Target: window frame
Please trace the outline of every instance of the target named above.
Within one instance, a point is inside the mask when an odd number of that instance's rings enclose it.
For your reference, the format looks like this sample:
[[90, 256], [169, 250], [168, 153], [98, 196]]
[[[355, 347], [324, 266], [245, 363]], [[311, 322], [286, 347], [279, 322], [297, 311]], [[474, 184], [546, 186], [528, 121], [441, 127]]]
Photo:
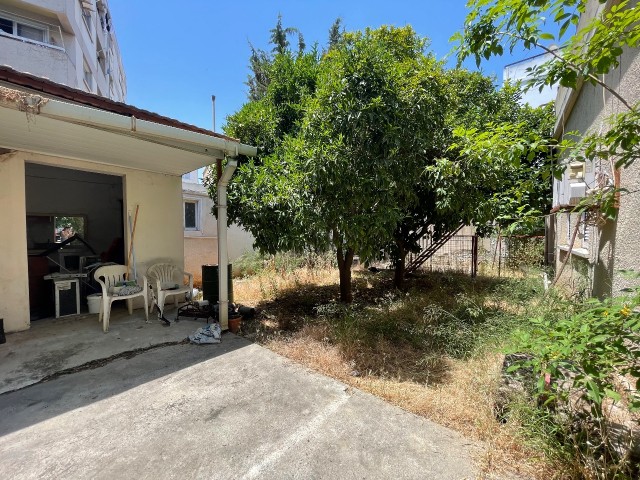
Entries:
[[[200, 201], [196, 199], [183, 199], [183, 227], [184, 231], [195, 232], [200, 230]], [[194, 227], [187, 227], [186, 222], [186, 204], [194, 204]]]
[[[63, 50], [60, 46], [53, 44], [48, 41], [50, 37], [50, 29], [48, 25], [43, 23], [27, 19], [0, 10], [0, 18], [11, 22], [12, 26], [12, 33], [9, 33], [4, 30], [0, 30], [0, 36], [3, 36], [16, 39], [23, 41], [56, 49]], [[43, 40], [37, 40], [27, 37], [18, 35], [19, 25], [36, 29], [42, 31], [42, 36]]]
[[80, 13], [86, 28], [89, 34], [89, 36], [92, 40], [92, 31], [93, 13], [91, 9], [87, 8], [82, 5], [82, 1], [80, 1], [80, 7], [81, 11]]
[[94, 75], [86, 59], [87, 58], [83, 58], [83, 80], [88, 89], [89, 92], [93, 92]]

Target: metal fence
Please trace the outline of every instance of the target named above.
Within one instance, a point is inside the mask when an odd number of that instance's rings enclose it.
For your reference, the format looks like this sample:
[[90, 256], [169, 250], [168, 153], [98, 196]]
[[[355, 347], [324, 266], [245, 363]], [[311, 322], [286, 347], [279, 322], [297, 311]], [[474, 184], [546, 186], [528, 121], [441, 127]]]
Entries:
[[419, 270], [437, 272], [453, 272], [466, 273], [475, 276], [477, 269], [478, 237], [474, 235], [455, 235], [441, 247], [427, 260], [421, 266]]
[[480, 243], [478, 256], [481, 270], [491, 272], [500, 276], [504, 273], [510, 271], [515, 271], [533, 267], [542, 267], [545, 262], [545, 236], [515, 236], [509, 237], [495, 236], [481, 239]]
[[[419, 270], [434, 272], [458, 272], [475, 276], [479, 270], [484, 274], [501, 276], [510, 272], [516, 271], [531, 267], [541, 267], [544, 263], [544, 250], [545, 240], [544, 236], [492, 237], [480, 238], [475, 235], [455, 235], [422, 264]], [[428, 248], [426, 242], [421, 248]], [[408, 260], [413, 259], [410, 254]]]

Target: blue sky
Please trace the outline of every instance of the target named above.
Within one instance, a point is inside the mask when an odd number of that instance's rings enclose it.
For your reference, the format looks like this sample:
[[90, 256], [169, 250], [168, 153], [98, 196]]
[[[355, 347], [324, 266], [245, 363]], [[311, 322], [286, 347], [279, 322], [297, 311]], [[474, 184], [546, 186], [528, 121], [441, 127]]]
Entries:
[[[269, 30], [274, 26], [281, 12], [284, 27], [294, 26], [302, 32], [308, 45], [318, 42], [322, 47], [326, 44], [328, 30], [337, 17], [342, 17], [346, 30], [354, 30], [385, 25], [401, 26], [409, 24], [421, 35], [431, 38], [431, 48], [438, 58], [444, 58], [453, 48], [448, 39], [462, 27], [466, 13], [465, 0], [427, 1], [389, 0], [240, 0], [223, 2], [207, 0], [169, 1], [109, 0], [110, 7], [127, 77], [128, 90], [127, 103], [206, 128], [212, 128], [211, 94], [216, 95], [216, 130], [221, 131], [226, 116], [238, 110], [246, 100], [246, 81], [248, 73], [249, 41], [257, 48], [268, 49]], [[522, 59], [523, 55], [517, 58], [507, 56], [482, 64], [483, 72], [495, 75], [501, 81], [503, 65]], [[298, 40], [291, 37], [292, 44]]]

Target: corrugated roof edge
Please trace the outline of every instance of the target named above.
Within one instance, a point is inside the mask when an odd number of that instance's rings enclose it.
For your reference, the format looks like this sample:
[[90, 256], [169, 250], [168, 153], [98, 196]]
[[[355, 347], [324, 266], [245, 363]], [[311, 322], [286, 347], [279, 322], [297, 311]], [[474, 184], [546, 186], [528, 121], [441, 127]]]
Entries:
[[205, 129], [164, 116], [120, 102], [116, 101], [54, 82], [45, 78], [18, 71], [6, 65], [0, 65], [0, 81], [42, 92], [55, 97], [110, 112], [156, 123], [180, 129], [215, 137], [235, 142], [240, 140]]

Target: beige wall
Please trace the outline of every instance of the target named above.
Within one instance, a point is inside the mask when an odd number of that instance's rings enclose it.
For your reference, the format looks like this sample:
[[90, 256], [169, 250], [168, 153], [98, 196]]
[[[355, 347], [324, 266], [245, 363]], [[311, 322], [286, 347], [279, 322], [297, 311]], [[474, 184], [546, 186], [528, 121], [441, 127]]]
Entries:
[[[602, 225], [589, 227], [589, 238], [586, 254], [572, 254], [562, 279], [576, 290], [585, 289], [585, 293], [600, 296], [621, 294], [621, 289], [638, 283], [620, 274], [619, 270], [628, 269], [640, 271], [640, 193], [633, 193], [628, 195], [622, 194], [617, 222], [609, 221]], [[599, 87], [585, 84], [580, 91], [575, 103], [570, 111], [570, 91], [564, 88], [560, 88], [556, 107], [561, 122], [564, 117], [564, 131], [595, 132], [606, 131], [608, 117], [621, 113], [627, 110], [617, 99]], [[622, 95], [630, 104], [640, 101], [640, 51], [636, 49], [626, 51], [620, 58], [620, 67], [605, 76], [604, 81]], [[609, 160], [587, 163], [585, 177], [588, 188], [594, 188], [596, 175], [601, 173], [607, 176], [611, 185], [614, 177]], [[620, 187], [630, 192], [640, 191], [640, 158], [631, 167], [622, 170]], [[556, 221], [557, 268], [566, 257], [566, 253], [561, 248], [567, 245], [566, 224], [566, 214], [557, 214]], [[564, 179], [554, 184], [554, 204], [564, 204], [568, 197], [566, 193], [569, 183], [566, 171]], [[587, 13], [593, 15], [601, 5], [592, 0]], [[575, 247], [580, 247], [583, 240], [579, 237]], [[580, 21], [585, 21], [588, 15]]]
[[[24, 176], [24, 159], [17, 154], [0, 155], [0, 223], [3, 227], [4, 233], [1, 237], [0, 244], [0, 250], [2, 257], [0, 272], [0, 318], [4, 318], [4, 327], [6, 332], [10, 332], [29, 329], [28, 265], [27, 260], [25, 187]], [[15, 233], [7, 236], [7, 231]]]
[[[11, 332], [25, 329], [29, 327], [28, 279], [26, 238], [25, 179], [24, 167], [25, 161], [123, 176], [125, 211], [134, 214], [136, 205], [140, 205], [135, 235], [135, 246], [138, 272], [143, 275], [149, 266], [156, 262], [167, 261], [183, 267], [184, 251], [182, 221], [182, 202], [181, 177], [103, 165], [91, 162], [19, 152], [8, 156], [0, 157], [0, 206], [0, 223], [11, 227], [18, 234], [10, 236], [3, 235], [2, 251], [5, 259], [0, 274], [0, 318], [4, 318], [6, 331]], [[128, 240], [128, 227], [125, 219], [126, 236]]]
[[200, 287], [202, 280], [201, 270], [203, 265], [210, 264], [217, 264], [218, 259], [217, 250], [217, 238], [213, 237], [188, 237], [184, 236], [185, 266], [185, 271], [194, 274], [194, 283]]

